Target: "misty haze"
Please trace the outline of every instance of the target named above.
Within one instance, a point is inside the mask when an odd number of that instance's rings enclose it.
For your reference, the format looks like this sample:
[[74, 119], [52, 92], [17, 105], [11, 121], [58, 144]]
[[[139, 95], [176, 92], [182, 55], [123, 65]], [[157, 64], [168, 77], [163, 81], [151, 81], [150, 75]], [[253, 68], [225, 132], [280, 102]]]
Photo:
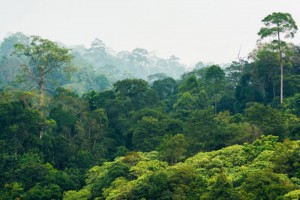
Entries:
[[246, 1], [228, 0], [163, 0], [109, 0], [21, 0], [0, 1], [0, 200], [203, 200], [300, 200], [300, 39], [297, 25], [300, 20], [299, 3], [295, 1], [257, 0]]

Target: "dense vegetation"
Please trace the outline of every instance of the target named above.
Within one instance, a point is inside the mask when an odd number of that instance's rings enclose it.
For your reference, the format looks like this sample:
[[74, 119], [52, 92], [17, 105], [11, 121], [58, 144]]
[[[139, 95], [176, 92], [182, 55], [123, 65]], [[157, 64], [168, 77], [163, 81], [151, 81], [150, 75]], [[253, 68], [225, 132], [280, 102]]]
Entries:
[[[19, 32], [4, 39], [0, 47], [0, 87], [0, 199], [180, 199], [300, 199], [300, 46], [276, 41], [269, 43], [259, 43], [247, 60], [234, 61], [230, 66], [223, 68], [217, 65], [203, 66], [200, 62], [194, 70], [183, 74], [183, 67], [175, 57], [166, 60], [151, 56], [145, 50], [139, 49], [114, 56], [99, 40], [95, 41], [90, 49], [76, 47], [71, 51], [63, 46], [37, 36], [28, 37]], [[284, 64], [284, 78], [283, 103], [280, 102], [281, 84], [281, 64]], [[155, 70], [156, 74], [149, 74], [151, 67]], [[286, 54], [283, 58], [281, 50]], [[281, 45], [280, 52], [277, 45]]]
[[[153, 80], [155, 74], [161, 77], [167, 77], [167, 75], [177, 79], [185, 72], [186, 66], [180, 63], [179, 58], [172, 56], [167, 59], [163, 59], [144, 49], [138, 48], [135, 49], [131, 52], [124, 51], [116, 53], [105, 45], [101, 40], [95, 39], [89, 48], [82, 46], [73, 46], [70, 51], [73, 57], [71, 65], [73, 67], [69, 67], [67, 72], [72, 72], [72, 76], [67, 76], [69, 75], [66, 71], [58, 70], [51, 73], [51, 82], [46, 85], [47, 91], [53, 94], [53, 91], [60, 86], [70, 89], [81, 95], [91, 90], [102, 91], [111, 88], [112, 84], [119, 80], [122, 80], [128, 78], [137, 78]], [[7, 87], [14, 87], [17, 83], [17, 88], [20, 88], [28, 90], [28, 86], [21, 81], [23, 79], [18, 72], [22, 70], [23, 58], [18, 57], [15, 52], [15, 44], [19, 43], [24, 44], [29, 44], [31, 39], [22, 33], [11, 34], [2, 41], [0, 48], [0, 88]], [[63, 44], [59, 44], [59, 46], [64, 46]]]

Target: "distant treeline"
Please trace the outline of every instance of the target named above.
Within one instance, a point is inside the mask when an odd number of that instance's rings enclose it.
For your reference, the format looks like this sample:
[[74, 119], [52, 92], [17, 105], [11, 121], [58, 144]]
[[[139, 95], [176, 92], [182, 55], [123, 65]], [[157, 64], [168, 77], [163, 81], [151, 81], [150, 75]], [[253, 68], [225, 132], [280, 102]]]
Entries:
[[[37, 36], [28, 37], [19, 32], [4, 39], [0, 48], [0, 199], [183, 199], [300, 199], [300, 145], [300, 46], [293, 44], [286, 44], [284, 58], [273, 43], [258, 44], [250, 55], [249, 59], [236, 61], [226, 68], [215, 65], [200, 65], [192, 71], [183, 74], [184, 67], [174, 56], [167, 60], [158, 58], [142, 49], [116, 54], [110, 52], [100, 40], [95, 40], [90, 49], [80, 48], [68, 49], [61, 45]], [[283, 103], [280, 102], [280, 68], [284, 64], [284, 78]]]

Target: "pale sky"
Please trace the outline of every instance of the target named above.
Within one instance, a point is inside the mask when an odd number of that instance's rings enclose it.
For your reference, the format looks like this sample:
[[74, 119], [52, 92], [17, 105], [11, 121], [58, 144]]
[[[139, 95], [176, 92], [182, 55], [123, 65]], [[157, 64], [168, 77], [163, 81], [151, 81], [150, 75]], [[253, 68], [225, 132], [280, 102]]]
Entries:
[[[174, 55], [180, 58], [183, 63], [192, 64], [199, 61], [221, 63], [235, 61], [241, 48], [241, 56], [246, 57], [255, 46], [258, 38], [257, 33], [262, 25], [261, 21], [264, 17], [273, 12], [289, 12], [300, 27], [300, 0], [294, 0], [0, 0], [0, 41], [10, 33], [22, 32], [28, 35], [37, 35], [55, 41], [59, 41], [67, 45], [82, 44], [88, 47], [95, 38], [99, 38], [109, 47], [117, 51], [126, 50], [130, 51], [136, 48], [144, 48], [150, 51], [154, 51], [160, 56], [164, 58]], [[300, 45], [300, 30], [292, 42]]]

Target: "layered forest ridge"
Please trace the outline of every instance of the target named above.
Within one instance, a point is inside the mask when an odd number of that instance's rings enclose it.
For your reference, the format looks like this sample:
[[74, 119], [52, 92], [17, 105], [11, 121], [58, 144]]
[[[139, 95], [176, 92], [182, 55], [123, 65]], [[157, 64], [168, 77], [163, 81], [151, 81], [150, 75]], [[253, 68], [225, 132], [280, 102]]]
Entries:
[[288, 13], [274, 13], [263, 19], [264, 26], [260, 30], [258, 34], [261, 39], [268, 37], [274, 39], [270, 42], [260, 41], [247, 59], [239, 59], [225, 66], [199, 63], [190, 71], [175, 55], [165, 60], [144, 49], [138, 48], [130, 52], [122, 52], [116, 53], [105, 45], [100, 39], [95, 39], [89, 48], [82, 46], [67, 47], [61, 44], [36, 36], [27, 36], [22, 33], [11, 34], [0, 43], [0, 199], [6, 200], [25, 199], [43, 200], [52, 199], [78, 200], [103, 199], [121, 200], [126, 199], [211, 199], [241, 200], [256, 199], [300, 199], [300, 45], [284, 42], [284, 36], [293, 37], [297, 29], [296, 24]]

